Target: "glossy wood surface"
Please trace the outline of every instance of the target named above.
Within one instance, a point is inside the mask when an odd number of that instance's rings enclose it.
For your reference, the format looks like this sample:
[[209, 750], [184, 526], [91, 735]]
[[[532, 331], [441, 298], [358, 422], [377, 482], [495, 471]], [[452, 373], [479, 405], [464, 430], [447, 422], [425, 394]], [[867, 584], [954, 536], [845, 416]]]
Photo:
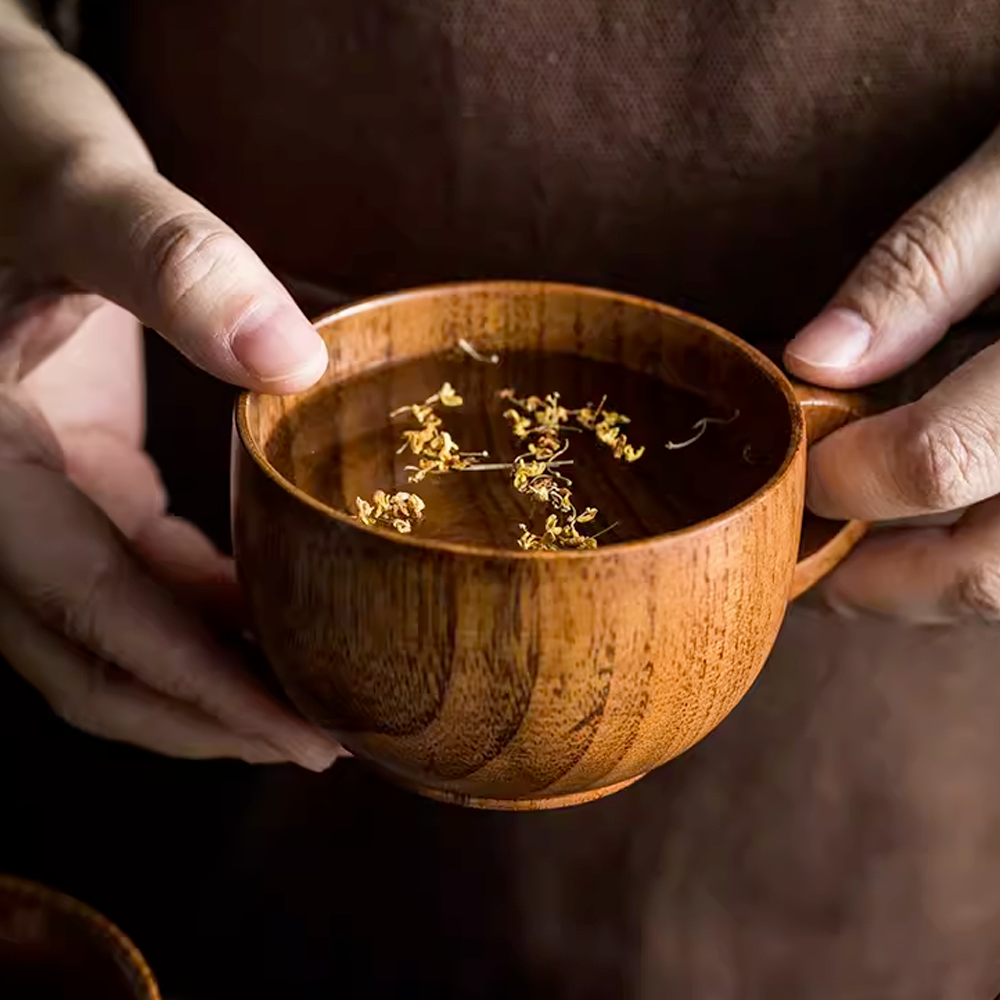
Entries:
[[[622, 787], [700, 740], [728, 714], [753, 683], [773, 643], [790, 597], [844, 553], [859, 533], [855, 527], [828, 532], [810, 559], [810, 570], [794, 581], [802, 522], [806, 437], [802, 409], [790, 383], [761, 354], [706, 321], [643, 300], [572, 286], [492, 282], [413, 291], [362, 303], [319, 321], [332, 361], [323, 383], [299, 397], [242, 396], [238, 407], [234, 454], [234, 536], [237, 559], [261, 642], [284, 689], [304, 714], [336, 733], [353, 752], [408, 787], [448, 801], [499, 808], [540, 808], [586, 801]], [[462, 338], [484, 353], [520, 350], [575, 353], [614, 363], [702, 394], [713, 404], [751, 414], [750, 443], [779, 455], [773, 474], [758, 490], [724, 513], [681, 531], [585, 553], [530, 553], [372, 531], [296, 489], [266, 458], [276, 433], [290, 435], [289, 449], [306, 454], [322, 442], [324, 422], [310, 402], [332, 385], [378, 366], [453, 350]], [[819, 395], [806, 408], [816, 438], [849, 414], [851, 405]]]

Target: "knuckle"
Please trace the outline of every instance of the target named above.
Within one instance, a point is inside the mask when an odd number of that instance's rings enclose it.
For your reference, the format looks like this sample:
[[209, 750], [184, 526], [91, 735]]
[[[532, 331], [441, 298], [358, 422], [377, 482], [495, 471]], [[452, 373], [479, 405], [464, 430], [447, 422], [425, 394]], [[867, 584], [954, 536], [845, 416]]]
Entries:
[[913, 429], [897, 454], [897, 485], [903, 497], [919, 512], [944, 512], [959, 509], [982, 498], [983, 485], [992, 477], [988, 471], [995, 460], [995, 448], [990, 436], [966, 421], [942, 419], [940, 413], [928, 418], [915, 419]]
[[144, 255], [158, 299], [174, 307], [201, 287], [222, 262], [233, 255], [239, 244], [238, 236], [196, 211], [172, 216], [155, 224], [145, 236], [143, 242]]
[[956, 278], [960, 262], [958, 248], [948, 229], [934, 212], [927, 209], [920, 208], [912, 210], [874, 244], [863, 264], [861, 279], [863, 285], [891, 295], [933, 304], [944, 300]]
[[1000, 620], [1000, 561], [983, 561], [963, 570], [951, 590], [948, 601], [949, 609], [957, 618], [974, 618], [990, 621]]

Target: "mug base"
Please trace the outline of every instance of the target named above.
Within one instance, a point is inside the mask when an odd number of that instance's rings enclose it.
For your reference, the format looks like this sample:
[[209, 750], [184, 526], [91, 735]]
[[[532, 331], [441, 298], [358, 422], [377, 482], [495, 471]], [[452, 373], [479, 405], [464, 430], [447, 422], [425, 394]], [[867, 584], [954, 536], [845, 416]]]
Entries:
[[390, 780], [399, 785], [426, 798], [448, 804], [483, 810], [500, 811], [532, 811], [562, 809], [591, 802], [611, 795], [630, 786], [646, 775], [641, 774], [617, 783], [599, 788], [559, 795], [512, 799], [482, 797], [444, 790], [423, 785], [393, 775]]

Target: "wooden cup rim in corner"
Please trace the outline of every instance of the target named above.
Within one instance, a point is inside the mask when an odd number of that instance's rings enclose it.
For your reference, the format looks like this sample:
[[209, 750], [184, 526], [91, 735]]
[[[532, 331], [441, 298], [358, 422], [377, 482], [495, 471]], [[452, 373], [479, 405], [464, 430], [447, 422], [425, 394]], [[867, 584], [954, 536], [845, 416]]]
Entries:
[[128, 936], [107, 918], [91, 907], [70, 896], [35, 882], [12, 875], [0, 874], [0, 893], [39, 904], [47, 909], [55, 911], [85, 926], [97, 945], [107, 954], [112, 954], [131, 974], [136, 1000], [162, 1000], [157, 982], [145, 958]]

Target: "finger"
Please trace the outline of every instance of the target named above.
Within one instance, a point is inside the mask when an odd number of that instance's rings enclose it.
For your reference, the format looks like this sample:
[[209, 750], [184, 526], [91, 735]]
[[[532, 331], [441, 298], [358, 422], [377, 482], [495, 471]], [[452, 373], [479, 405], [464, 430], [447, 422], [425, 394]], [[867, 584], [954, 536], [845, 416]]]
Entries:
[[150, 519], [132, 540], [133, 547], [145, 563], [150, 573], [170, 591], [210, 622], [238, 635], [249, 627], [249, 618], [242, 591], [237, 581], [234, 562], [223, 554], [192, 524], [180, 518], [168, 515]]
[[862, 611], [905, 620], [914, 624], [944, 624], [966, 620], [1000, 620], [1000, 498], [994, 498], [976, 506], [951, 527], [895, 529], [865, 542], [823, 585], [823, 596], [832, 607], [842, 612]]
[[140, 450], [143, 444], [145, 417], [144, 367], [142, 329], [134, 316], [106, 300], [91, 296], [100, 306], [79, 323], [64, 342], [44, 358], [29, 349], [22, 361], [19, 384], [37, 404], [61, 441], [65, 431], [100, 427]]
[[806, 502], [815, 513], [831, 518], [856, 518], [864, 520], [889, 520], [963, 509], [1000, 492], [1000, 344], [986, 349], [938, 384], [918, 402], [846, 426], [815, 446], [810, 452]]
[[62, 282], [30, 280], [10, 266], [0, 266], [0, 381], [10, 384], [23, 378], [63, 344], [104, 302], [99, 296], [74, 293]]
[[66, 430], [58, 435], [65, 454], [66, 471], [73, 483], [96, 503], [126, 537], [134, 538], [148, 522], [163, 516], [167, 501], [166, 492], [158, 469], [148, 455], [130, 442], [100, 426]]
[[818, 384], [842, 388], [855, 387], [881, 380], [913, 363], [943, 337], [950, 325], [966, 316], [1000, 285], [1000, 130], [980, 150], [909, 211], [873, 246], [840, 288], [827, 308], [792, 340], [786, 348], [786, 364], [793, 373]]
[[127, 538], [150, 574], [175, 596], [215, 625], [237, 633], [247, 628], [247, 616], [232, 560], [224, 556], [192, 523], [166, 514], [166, 495], [159, 472], [149, 456], [118, 436], [99, 427], [65, 431], [59, 436], [66, 455], [66, 470], [73, 483], [96, 503]]
[[136, 131], [98, 78], [25, 19], [20, 28], [12, 21], [0, 65], [0, 91], [4, 113], [0, 117], [0, 146], [5, 152], [0, 191], [5, 213], [0, 233], [0, 256], [39, 278], [65, 278], [81, 288], [113, 299], [165, 336], [196, 363], [224, 379], [258, 389], [280, 392], [305, 388], [319, 377], [327, 363], [323, 344], [285, 290], [251, 250], [220, 220], [157, 174]]
[[316, 382], [327, 366], [326, 346], [284, 288], [249, 247], [218, 218], [153, 171], [119, 170], [104, 163], [78, 165], [72, 174], [59, 177], [58, 195], [50, 197], [39, 215], [35, 258], [40, 265], [63, 274], [81, 287], [112, 299], [158, 331], [198, 366], [229, 382], [268, 392], [297, 392]]
[[57, 715], [78, 728], [96, 736], [128, 743], [171, 756], [187, 758], [236, 758], [252, 763], [283, 762], [288, 757], [270, 744], [235, 733], [192, 706], [174, 700], [135, 681], [131, 676], [81, 652], [36, 622], [6, 593], [0, 590], [0, 649], [16, 671], [40, 691]]
[[318, 771], [330, 765], [337, 745], [317, 729], [274, 703], [241, 667], [240, 661], [149, 577], [110, 522], [46, 460], [43, 452], [25, 458], [24, 434], [7, 434], [15, 420], [1, 411], [14, 406], [8, 398], [0, 397], [0, 472], [4, 484], [0, 498], [0, 581], [45, 625], [105, 661], [119, 667], [161, 693], [193, 705], [237, 733], [264, 740], [304, 766]]

